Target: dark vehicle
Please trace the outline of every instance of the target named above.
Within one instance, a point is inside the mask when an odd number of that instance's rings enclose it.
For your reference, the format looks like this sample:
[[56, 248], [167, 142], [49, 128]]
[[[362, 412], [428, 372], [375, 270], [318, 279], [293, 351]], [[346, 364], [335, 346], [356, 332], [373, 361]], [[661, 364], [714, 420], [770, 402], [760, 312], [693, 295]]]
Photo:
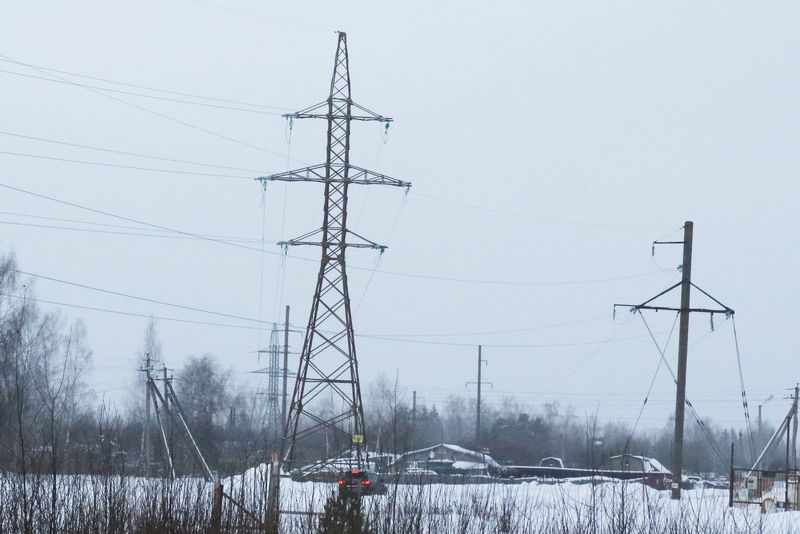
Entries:
[[368, 471], [358, 470], [350, 470], [342, 473], [338, 482], [340, 495], [345, 496], [351, 496], [381, 494], [385, 494], [387, 489], [386, 484], [379, 480], [376, 474]]

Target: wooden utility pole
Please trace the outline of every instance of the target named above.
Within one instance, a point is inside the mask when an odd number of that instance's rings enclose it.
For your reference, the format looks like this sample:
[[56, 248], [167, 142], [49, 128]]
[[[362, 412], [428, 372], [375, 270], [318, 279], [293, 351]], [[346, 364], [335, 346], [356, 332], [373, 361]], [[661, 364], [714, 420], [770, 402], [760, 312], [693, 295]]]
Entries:
[[478, 363], [477, 396], [477, 407], [476, 436], [476, 442], [478, 447], [480, 448], [481, 442], [481, 378], [482, 356], [481, 355], [482, 351], [482, 347], [480, 344], [478, 347]]
[[145, 356], [145, 367], [141, 370], [145, 372], [145, 388], [146, 392], [145, 405], [145, 419], [142, 437], [141, 452], [144, 464], [144, 472], [145, 476], [149, 476], [151, 467], [151, 448], [149, 431], [150, 429], [150, 415], [151, 393], [150, 383], [151, 361], [149, 350]]
[[[641, 310], [666, 311], [678, 312], [680, 325], [678, 355], [678, 370], [675, 379], [677, 388], [676, 395], [675, 422], [672, 465], [672, 499], [680, 499], [681, 494], [680, 487], [682, 476], [684, 418], [684, 410], [686, 403], [686, 386], [689, 314], [692, 312], [709, 313], [712, 319], [714, 314], [721, 314], [731, 318], [735, 312], [705, 291], [697, 287], [691, 280], [692, 245], [693, 239], [693, 223], [687, 220], [684, 225], [684, 239], [680, 241], [654, 241], [652, 246], [666, 244], [679, 244], [683, 246], [683, 262], [681, 266], [682, 276], [681, 281], [642, 303], [637, 305], [625, 304], [614, 304], [614, 311], [619, 306], [641, 314]], [[690, 308], [690, 293], [692, 285], [719, 306], [719, 308]], [[680, 308], [657, 305], [652, 302], [679, 287], [681, 288]], [[661, 357], [665, 358], [662, 349], [658, 346]], [[745, 411], [747, 411], [745, 399]]]
[[734, 442], [731, 442], [730, 449], [730, 461], [729, 484], [729, 502], [728, 506], [733, 508], [734, 474]]
[[797, 469], [797, 445], [798, 423], [798, 400], [800, 396], [800, 385], [796, 385], [794, 389], [793, 406], [793, 412], [794, 414], [792, 432], [792, 448], [791, 469]]
[[684, 418], [688, 340], [690, 305], [691, 273], [693, 226], [692, 221], [686, 221], [684, 229], [683, 254], [680, 309], [677, 384], [673, 453], [672, 488], [671, 499], [680, 499], [681, 491], [683, 448]]
[[[476, 444], [480, 449], [481, 439], [481, 391], [483, 382], [482, 377], [482, 365], [487, 361], [482, 359], [482, 346], [478, 345], [478, 367], [477, 382], [471, 381], [465, 383], [465, 387], [471, 384], [477, 384], [476, 427]], [[489, 384], [493, 386], [492, 382], [484, 382]]]
[[412, 411], [411, 434], [411, 449], [416, 451], [416, 422], [417, 400], [417, 393], [414, 389], [412, 396]]
[[267, 515], [265, 523], [267, 534], [278, 534], [280, 521], [280, 474], [281, 454], [277, 451], [273, 451], [271, 455], [269, 467], [268, 490], [267, 498], [268, 500], [266, 513]]
[[[167, 438], [166, 449], [167, 447], [167, 453], [171, 458], [173, 455], [173, 434], [172, 415], [170, 412], [170, 405], [169, 396], [165, 395], [163, 407], [164, 411], [167, 416], [165, 419], [165, 423], [167, 427], [165, 431]], [[169, 380], [168, 373], [168, 369], [165, 363], [163, 365], [162, 374], [162, 378], [164, 385], [164, 389], [166, 392]]]

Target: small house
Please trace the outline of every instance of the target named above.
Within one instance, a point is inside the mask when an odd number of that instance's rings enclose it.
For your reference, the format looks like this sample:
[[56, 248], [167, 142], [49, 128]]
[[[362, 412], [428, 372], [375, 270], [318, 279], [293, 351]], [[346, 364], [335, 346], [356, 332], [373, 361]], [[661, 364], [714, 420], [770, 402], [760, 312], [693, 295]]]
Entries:
[[398, 473], [411, 472], [431, 472], [441, 475], [462, 475], [485, 476], [496, 474], [500, 469], [500, 465], [486, 452], [473, 451], [456, 445], [442, 443], [431, 447], [407, 452], [399, 456], [392, 465], [392, 470]]
[[630, 473], [641, 473], [645, 484], [658, 489], [666, 489], [671, 481], [671, 473], [658, 459], [628, 454], [609, 457], [604, 468], [610, 471], [620, 471]]

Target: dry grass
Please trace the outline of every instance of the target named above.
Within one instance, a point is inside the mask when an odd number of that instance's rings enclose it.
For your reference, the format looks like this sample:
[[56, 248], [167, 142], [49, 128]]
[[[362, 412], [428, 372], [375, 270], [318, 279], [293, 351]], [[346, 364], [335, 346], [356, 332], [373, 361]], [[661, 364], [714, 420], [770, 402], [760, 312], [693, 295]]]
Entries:
[[[666, 492], [655, 492], [636, 483], [613, 483], [581, 485], [565, 484], [391, 486], [387, 494], [362, 499], [363, 532], [373, 534], [482, 534], [486, 533], [595, 534], [673, 534], [690, 532], [698, 534], [744, 534], [800, 531], [800, 513], [776, 513], [761, 517], [757, 510], [729, 510], [724, 491], [689, 492], [681, 503], [671, 502]], [[211, 509], [211, 485], [199, 479], [165, 480], [115, 476], [25, 476], [5, 474], [0, 477], [0, 532], [12, 534], [54, 533], [113, 533], [184, 534], [209, 532]], [[286, 482], [283, 486], [282, 508], [315, 514], [283, 515], [280, 533], [351, 533], [338, 522], [334, 528], [318, 514], [336, 504], [329, 500], [334, 487], [320, 484]], [[264, 517], [266, 501], [262, 477], [252, 476], [248, 479], [228, 479], [226, 490], [258, 517]], [[222, 532], [254, 532], [255, 522], [226, 498], [222, 513]]]

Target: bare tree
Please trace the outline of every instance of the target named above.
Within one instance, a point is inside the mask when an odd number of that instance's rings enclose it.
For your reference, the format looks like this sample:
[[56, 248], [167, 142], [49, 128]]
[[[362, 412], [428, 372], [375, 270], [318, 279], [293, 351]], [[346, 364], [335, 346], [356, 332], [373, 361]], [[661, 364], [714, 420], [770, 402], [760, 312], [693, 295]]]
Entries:
[[175, 389], [198, 446], [210, 464], [217, 465], [224, 445], [225, 434], [220, 429], [229, 413], [230, 406], [228, 389], [229, 383], [229, 373], [224, 372], [212, 356], [205, 355], [201, 357], [190, 357], [176, 377]]
[[32, 385], [35, 392], [36, 413], [40, 414], [37, 441], [42, 459], [39, 469], [50, 474], [50, 506], [48, 522], [51, 532], [57, 532], [58, 502], [58, 475], [61, 471], [65, 450], [68, 445], [70, 421], [77, 415], [79, 402], [86, 394], [82, 376], [90, 361], [91, 353], [85, 345], [85, 327], [81, 321], [76, 321], [65, 334], [57, 316], [44, 316], [37, 330], [38, 334], [35, 345], [38, 352], [30, 367]]

